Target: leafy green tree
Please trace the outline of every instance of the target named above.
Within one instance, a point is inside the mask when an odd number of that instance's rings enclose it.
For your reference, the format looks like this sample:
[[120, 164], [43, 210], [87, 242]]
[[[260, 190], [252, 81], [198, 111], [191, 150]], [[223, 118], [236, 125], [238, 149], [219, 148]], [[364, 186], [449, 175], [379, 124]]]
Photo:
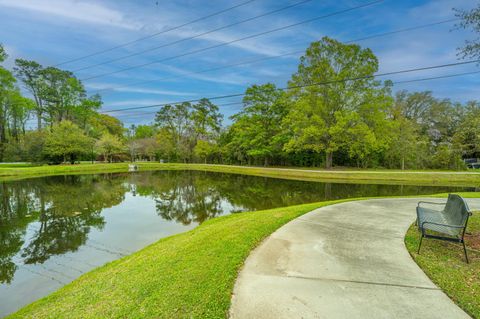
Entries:
[[183, 161], [186, 161], [188, 156], [187, 152], [188, 146], [188, 140], [187, 140], [189, 131], [192, 127], [190, 112], [191, 108], [191, 103], [180, 103], [182, 104], [170, 105], [165, 105], [157, 112], [155, 120], [156, 125], [161, 129], [166, 130], [173, 140], [175, 151], [175, 157], [179, 158], [183, 158]]
[[157, 139], [153, 137], [146, 137], [148, 138], [136, 139], [135, 142], [137, 146], [137, 151], [140, 156], [150, 161], [153, 161], [159, 152], [159, 147]]
[[166, 128], [161, 128], [157, 133], [155, 137], [157, 144], [157, 152], [160, 159], [164, 159], [168, 162], [175, 159], [176, 153], [176, 149], [175, 140], [173, 135], [171, 131]]
[[195, 156], [201, 160], [206, 164], [208, 160], [209, 157], [211, 157], [215, 156], [218, 152], [218, 145], [207, 141], [201, 140], [199, 140], [196, 145], [194, 151]]
[[95, 138], [100, 138], [104, 133], [108, 133], [115, 136], [119, 137], [123, 137], [126, 130], [123, 125], [123, 124], [119, 119], [114, 117], [107, 114], [94, 113], [94, 114], [91, 118], [90, 116], [87, 126], [90, 127], [91, 134], [90, 135]]
[[44, 106], [48, 116], [47, 119], [51, 124], [67, 120], [73, 121], [75, 117], [74, 111], [80, 107], [88, 106], [82, 102], [86, 99], [86, 93], [82, 84], [71, 72], [62, 70], [52, 67], [47, 67], [40, 72], [43, 80], [40, 92], [41, 99], [46, 102]]
[[[0, 157], [4, 156], [3, 155], [3, 149], [5, 144], [7, 140], [7, 125], [9, 109], [10, 108], [12, 92], [16, 91], [15, 90], [15, 83], [16, 81], [11, 72], [0, 66]], [[2, 52], [4, 51], [2, 47]], [[3, 53], [3, 57], [5, 54]]]
[[63, 121], [53, 126], [51, 132], [46, 137], [44, 148], [45, 155], [51, 159], [60, 158], [66, 163], [68, 159], [73, 164], [80, 155], [89, 153], [93, 141], [75, 124], [69, 121]]
[[222, 124], [223, 116], [219, 111], [218, 105], [213, 104], [209, 99], [203, 98], [197, 103], [192, 105], [192, 110], [190, 115], [193, 126], [194, 136], [194, 140], [202, 139], [207, 140], [216, 136], [219, 132]]
[[235, 134], [232, 142], [245, 151], [248, 156], [263, 159], [264, 165], [267, 166], [271, 158], [281, 155], [282, 145], [278, 143], [276, 137], [281, 131], [281, 124], [287, 112], [285, 97], [283, 91], [278, 90], [274, 84], [268, 83], [263, 85], [253, 85], [247, 88], [243, 101], [244, 106], [241, 112], [231, 118], [235, 120], [234, 129]]
[[2, 44], [0, 42], [0, 63], [4, 62], [7, 58], [8, 56]]
[[139, 125], [135, 127], [134, 128], [134, 138], [140, 139], [153, 137], [155, 134], [155, 129], [153, 126], [149, 125]]
[[8, 133], [9, 137], [17, 140], [21, 134], [25, 134], [26, 128], [25, 128], [27, 120], [28, 120], [31, 112], [35, 107], [34, 102], [30, 99], [22, 96], [18, 90], [12, 90], [8, 98], [8, 112], [7, 117]]
[[30, 92], [34, 99], [35, 103], [35, 111], [37, 119], [37, 128], [39, 131], [42, 127], [43, 114], [45, 110], [44, 106], [44, 102], [41, 95], [42, 89], [44, 86], [42, 74], [43, 68], [38, 62], [21, 59], [15, 59], [15, 65], [14, 72], [16, 76], [24, 85], [26, 89]]
[[387, 161], [386, 166], [390, 168], [399, 168], [403, 170], [406, 168], [422, 168], [422, 156], [425, 152], [425, 146], [428, 145], [428, 139], [422, 137], [419, 133], [419, 128], [418, 124], [411, 120], [404, 117], [400, 117], [392, 121], [391, 130], [388, 135], [391, 137], [391, 143], [385, 153], [385, 156]]
[[[16, 80], [12, 73], [0, 65], [0, 159], [4, 161], [5, 149], [10, 139], [14, 139], [17, 143], [20, 134], [25, 132], [25, 124], [32, 108], [32, 101], [29, 99], [22, 96], [19, 90], [16, 86]], [[0, 54], [1, 60], [5, 59], [7, 56], [3, 48], [0, 45]]]
[[89, 120], [99, 115], [97, 112], [103, 104], [100, 94], [96, 94], [88, 98], [81, 99], [80, 103], [76, 104], [72, 106], [73, 119], [79, 126], [85, 130], [88, 130], [89, 126]]
[[463, 156], [470, 158], [480, 157], [480, 104], [476, 102], [469, 102], [466, 107], [465, 114], [462, 121], [459, 125], [452, 139], [454, 144], [454, 147], [460, 151]]
[[460, 152], [456, 149], [449, 143], [443, 143], [437, 146], [436, 152], [433, 155], [431, 161], [431, 168], [445, 169], [460, 170], [465, 168], [465, 164], [461, 158]]
[[[193, 104], [187, 102], [174, 105], [165, 105], [156, 113], [155, 123], [158, 128], [168, 132], [168, 137], [172, 139], [174, 144], [175, 153], [174, 157], [178, 159], [183, 159], [184, 162], [193, 160], [194, 154], [194, 149], [199, 139], [207, 141], [211, 141], [219, 132], [221, 124], [222, 116], [219, 112], [218, 107], [212, 103], [207, 99], [201, 99], [197, 104]], [[165, 131], [160, 134], [165, 136]]]
[[105, 162], [113, 162], [113, 156], [124, 151], [125, 147], [121, 139], [117, 136], [106, 133], [96, 142], [95, 146], [98, 152], [102, 154]]
[[[454, 9], [458, 18], [460, 18], [460, 23], [457, 25], [461, 28], [466, 29], [470, 29], [476, 34], [480, 33], [480, 3], [477, 3], [477, 6], [470, 10]], [[460, 48], [459, 52], [462, 58], [469, 58], [478, 59], [480, 56], [480, 40], [478, 37], [473, 40], [466, 40], [464, 47]]]
[[[331, 169], [333, 162], [333, 154], [341, 148], [347, 146], [344, 134], [336, 134], [341, 131], [338, 126], [343, 122], [337, 121], [350, 113], [358, 112], [361, 107], [367, 104], [372, 108], [377, 107], [371, 100], [377, 101], [387, 99], [387, 91], [372, 76], [378, 69], [378, 60], [370, 49], [363, 49], [355, 44], [344, 44], [328, 37], [317, 42], [313, 42], [301, 58], [298, 70], [293, 76], [289, 84], [292, 103], [291, 110], [285, 121], [291, 132], [291, 138], [285, 146], [285, 150], [289, 152], [308, 151], [325, 154], [325, 166]], [[378, 107], [385, 107], [383, 101]]]

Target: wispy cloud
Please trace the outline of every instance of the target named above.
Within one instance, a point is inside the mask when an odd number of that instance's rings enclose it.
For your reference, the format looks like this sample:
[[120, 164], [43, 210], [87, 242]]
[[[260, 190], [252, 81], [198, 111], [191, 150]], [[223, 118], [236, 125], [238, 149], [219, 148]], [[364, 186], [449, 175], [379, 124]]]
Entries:
[[114, 107], [125, 107], [144, 106], [160, 104], [168, 103], [168, 101], [164, 101], [156, 99], [131, 99], [127, 100], [116, 101], [105, 103], [104, 109], [108, 110]]
[[140, 88], [130, 87], [124, 86], [126, 87], [122, 87], [118, 84], [100, 83], [86, 83], [87, 88], [95, 90], [107, 90], [119, 92], [126, 92], [146, 94], [156, 95], [179, 96], [194, 96], [198, 95], [197, 93], [172, 90], [157, 89], [151, 88]]
[[0, 6], [45, 14], [85, 23], [111, 26], [129, 29], [137, 29], [141, 27], [140, 24], [127, 20], [122, 12], [112, 9], [98, 3], [92, 2], [68, 0], [51, 0], [47, 1], [27, 0], [17, 1], [19, 0], [0, 0]]

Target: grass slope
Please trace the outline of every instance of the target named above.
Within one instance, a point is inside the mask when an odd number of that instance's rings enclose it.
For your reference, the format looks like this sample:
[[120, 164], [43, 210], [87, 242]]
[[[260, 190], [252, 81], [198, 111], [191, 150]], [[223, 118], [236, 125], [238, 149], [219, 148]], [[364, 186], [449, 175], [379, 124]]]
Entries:
[[[423, 171], [371, 170], [311, 170], [303, 168], [278, 168], [248, 167], [224, 165], [192, 164], [168, 163], [164, 164], [143, 162], [145, 163], [137, 163], [141, 170], [197, 170], [252, 175], [288, 179], [315, 181], [326, 181], [352, 183], [373, 183], [396, 184], [452, 186], [480, 186], [480, 173], [472, 172]], [[124, 172], [128, 170], [128, 163], [115, 163], [113, 164], [91, 164], [21, 167], [0, 167], [0, 179], [4, 180], [28, 177], [67, 174], [77, 174], [111, 172]]]
[[232, 290], [239, 270], [250, 251], [260, 243], [264, 238], [289, 221], [316, 208], [343, 201], [331, 201], [246, 213], [235, 214], [210, 220], [191, 231], [163, 239], [131, 255], [108, 264], [84, 275], [52, 294], [29, 305], [7, 318], [204, 318], [225, 318], [229, 309]]
[[406, 235], [405, 240], [406, 246], [412, 256], [417, 263], [431, 279], [437, 285], [456, 303], [468, 313], [475, 318], [480, 318], [480, 212], [475, 212], [469, 221], [467, 233], [471, 233], [466, 239], [469, 254], [470, 264], [465, 263], [463, 252], [461, 245], [430, 239], [424, 239], [422, 243], [421, 254], [417, 255], [417, 249], [419, 241], [419, 233], [414, 225], [412, 225]]

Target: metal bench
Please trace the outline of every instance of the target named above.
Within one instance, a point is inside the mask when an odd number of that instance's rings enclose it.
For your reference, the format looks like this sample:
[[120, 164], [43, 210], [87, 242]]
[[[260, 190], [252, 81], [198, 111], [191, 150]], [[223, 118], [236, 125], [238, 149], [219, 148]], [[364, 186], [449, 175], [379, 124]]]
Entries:
[[[421, 234], [420, 242], [418, 248], [418, 252], [419, 254], [423, 238], [431, 238], [455, 242], [463, 244], [463, 248], [465, 256], [466, 262], [469, 262], [464, 240], [464, 236], [469, 218], [472, 214], [463, 198], [455, 194], [449, 194], [448, 199], [446, 203], [440, 203], [420, 201], [417, 206], [417, 224]], [[425, 204], [430, 205], [444, 205], [443, 210], [437, 210], [425, 207]]]

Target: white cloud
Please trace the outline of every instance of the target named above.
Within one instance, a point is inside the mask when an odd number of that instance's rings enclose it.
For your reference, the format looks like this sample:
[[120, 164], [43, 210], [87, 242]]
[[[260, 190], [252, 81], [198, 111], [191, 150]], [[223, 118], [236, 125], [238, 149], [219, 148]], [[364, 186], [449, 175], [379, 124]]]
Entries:
[[[183, 69], [178, 67], [164, 65], [164, 68], [170, 72], [178, 75], [182, 78], [191, 79], [195, 79], [203, 81], [218, 83], [223, 84], [239, 85], [243, 85], [251, 81], [252, 78], [239, 75], [232, 71], [228, 71], [228, 74], [218, 75], [206, 75], [206, 73], [192, 73], [192, 71]], [[176, 76], [168, 77], [168, 76], [164, 78], [169, 81], [174, 79]]]
[[51, 0], [47, 1], [29, 0], [0, 0], [0, 6], [15, 9], [31, 11], [47, 15], [52, 15], [69, 20], [73, 20], [84, 23], [91, 24], [104, 25], [118, 27], [128, 29], [139, 29], [141, 26], [137, 23], [131, 21], [127, 21], [124, 14], [116, 10], [109, 8], [98, 3], [72, 0]]
[[193, 96], [199, 94], [192, 92], [187, 92], [171, 90], [154, 89], [148, 88], [123, 87], [122, 88], [120, 84], [96, 83], [89, 83], [85, 85], [90, 89], [97, 90], [104, 90], [120, 92], [126, 92], [137, 93], [157, 95], [181, 96]]
[[[262, 32], [263, 29], [254, 29], [255, 31], [239, 34], [235, 34], [227, 32], [216, 32], [205, 35], [195, 39], [213, 42], [220, 43], [225, 43], [225, 46], [233, 47], [254, 53], [268, 56], [272, 56], [281, 54], [285, 52], [284, 48], [274, 44], [270, 41], [266, 41], [267, 36], [260, 36], [256, 38], [248, 39], [230, 43], [231, 42], [252, 35]], [[186, 38], [198, 35], [205, 32], [197, 29], [191, 30], [178, 30], [175, 32], [175, 36], [181, 38]], [[270, 26], [269, 29], [273, 27]]]
[[121, 107], [126, 106], [131, 107], [144, 106], [160, 104], [168, 103], [169, 102], [152, 99], [131, 99], [129, 100], [124, 100], [112, 102], [108, 102], [103, 108], [108, 110], [112, 107]]
[[434, 0], [426, 3], [422, 5], [415, 7], [410, 10], [410, 14], [412, 18], [424, 20], [426, 16], [433, 20], [440, 19], [444, 19], [453, 18], [454, 14], [453, 8], [462, 9], [468, 9], [472, 7], [475, 1], [469, 0]]

